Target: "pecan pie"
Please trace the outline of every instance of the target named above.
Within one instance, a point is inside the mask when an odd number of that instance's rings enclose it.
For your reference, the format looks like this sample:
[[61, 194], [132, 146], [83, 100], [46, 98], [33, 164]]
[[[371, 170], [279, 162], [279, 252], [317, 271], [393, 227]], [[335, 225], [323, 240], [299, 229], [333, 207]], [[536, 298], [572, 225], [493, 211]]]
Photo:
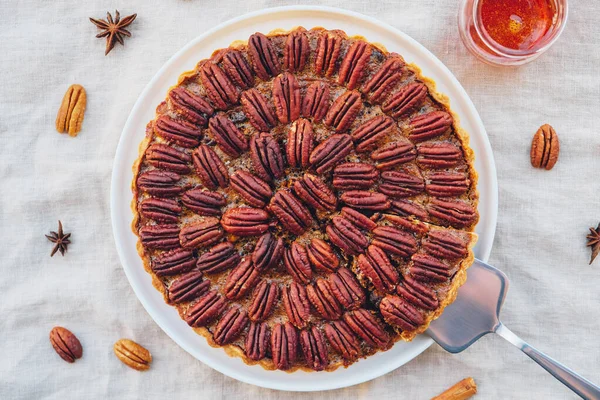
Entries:
[[254, 33], [246, 43], [237, 42], [199, 62], [195, 70], [184, 73], [156, 110], [156, 118], [149, 123], [134, 170], [134, 231], [139, 237], [138, 250], [155, 285], [186, 322], [214, 346], [222, 346], [230, 354], [269, 369], [332, 370], [391, 347], [397, 340], [412, 340], [453, 301], [473, 259], [474, 228], [478, 220], [476, 174], [466, 132], [462, 131], [444, 96], [435, 92], [433, 82], [421, 76], [419, 68], [406, 64], [403, 58], [359, 37], [349, 37], [342, 31], [298, 28], [288, 32]]

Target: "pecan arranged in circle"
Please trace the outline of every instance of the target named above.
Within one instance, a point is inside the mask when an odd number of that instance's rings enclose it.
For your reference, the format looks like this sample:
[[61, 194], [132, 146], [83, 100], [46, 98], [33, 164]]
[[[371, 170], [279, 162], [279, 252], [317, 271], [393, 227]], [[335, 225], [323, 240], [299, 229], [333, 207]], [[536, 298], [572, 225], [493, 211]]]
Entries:
[[213, 246], [206, 252], [199, 257], [196, 265], [198, 269], [208, 274], [217, 273], [232, 268], [238, 264], [241, 258], [238, 252], [232, 243], [228, 242], [224, 242]]
[[195, 299], [208, 291], [210, 287], [210, 281], [201, 279], [203, 275], [201, 271], [191, 271], [181, 276], [172, 282], [168, 289], [168, 297], [170, 302], [175, 303], [187, 302]]
[[362, 190], [353, 190], [343, 193], [340, 197], [340, 199], [349, 206], [359, 209], [377, 211], [385, 210], [389, 208], [391, 204], [386, 195], [383, 193], [374, 192]]
[[166, 115], [162, 115], [154, 122], [154, 130], [158, 135], [168, 141], [173, 142], [183, 147], [192, 148], [198, 145], [203, 136], [202, 130], [195, 125], [183, 120], [176, 120]]
[[383, 250], [377, 246], [371, 245], [364, 254], [359, 255], [358, 260], [358, 266], [363, 273], [371, 282], [376, 289], [382, 292], [388, 292], [394, 289], [395, 285], [399, 282], [399, 274], [391, 263], [389, 258]]
[[250, 319], [255, 322], [262, 321], [268, 318], [272, 313], [278, 301], [279, 295], [279, 288], [276, 282], [272, 282], [262, 281], [254, 290], [253, 297], [248, 309], [248, 314]]
[[261, 234], [269, 228], [270, 216], [265, 210], [256, 208], [246, 207], [228, 209], [222, 216], [221, 223], [225, 231], [231, 234], [239, 236], [256, 236]]
[[373, 186], [376, 182], [379, 176], [377, 169], [373, 165], [359, 162], [350, 162], [337, 165], [334, 169], [333, 182], [334, 187], [339, 190], [362, 189], [367, 189]]
[[458, 196], [466, 192], [470, 186], [470, 180], [467, 174], [463, 172], [436, 172], [430, 174], [427, 178], [425, 189], [430, 195], [444, 197]]
[[223, 238], [224, 234], [218, 219], [213, 217], [206, 217], [203, 221], [197, 222], [184, 226], [181, 230], [179, 235], [181, 246], [185, 248], [198, 247], [207, 247], [219, 241]]
[[216, 326], [213, 333], [213, 339], [217, 344], [222, 345], [230, 343], [237, 339], [245, 328], [248, 323], [248, 316], [246, 311], [236, 306], [237, 307], [232, 307], [225, 313]]
[[148, 225], [144, 226], [139, 230], [139, 234], [142, 244], [147, 248], [151, 249], [168, 250], [180, 247], [179, 238], [180, 228], [174, 224], [158, 224], [156, 225]]
[[230, 179], [231, 187], [250, 205], [255, 207], [262, 208], [268, 203], [272, 195], [272, 191], [270, 187], [266, 182], [252, 174], [243, 170], [238, 170]]
[[226, 297], [231, 300], [239, 299], [243, 297], [253, 288], [259, 277], [259, 271], [255, 268], [250, 258], [247, 258], [240, 263], [228, 275], [224, 288]]
[[249, 359], [257, 361], [265, 357], [270, 343], [270, 331], [267, 323], [259, 323], [251, 322], [245, 341], [245, 349], [246, 355]]
[[282, 298], [285, 310], [289, 320], [292, 324], [300, 329], [306, 326], [309, 315], [310, 309], [305, 287], [295, 282], [293, 282], [288, 286], [283, 287]]
[[305, 284], [309, 283], [312, 277], [312, 272], [310, 265], [306, 248], [302, 245], [294, 241], [291, 246], [285, 250], [283, 259], [285, 268], [295, 281]]
[[206, 100], [182, 87], [178, 87], [171, 90], [168, 95], [173, 110], [179, 114], [185, 119], [192, 123], [205, 127], [208, 123], [208, 119], [214, 112], [214, 110]]
[[323, 336], [317, 327], [313, 326], [312, 328], [301, 331], [300, 338], [300, 342], [301, 346], [307, 366], [316, 371], [320, 371], [325, 369], [329, 363], [327, 348]]
[[452, 124], [453, 120], [451, 116], [447, 112], [441, 111], [433, 111], [426, 114], [420, 115], [412, 119], [409, 123], [409, 138], [414, 142], [419, 142], [431, 139], [441, 135], [448, 131]]
[[295, 30], [287, 37], [284, 49], [284, 62], [285, 68], [292, 72], [298, 72], [303, 70], [310, 55], [310, 46], [309, 41], [304, 31], [305, 30]]
[[369, 243], [368, 240], [357, 227], [345, 218], [339, 216], [335, 216], [326, 228], [326, 232], [328, 235], [331, 242], [337, 246], [348, 255], [357, 255], [366, 249]]
[[283, 255], [284, 247], [282, 238], [275, 238], [271, 233], [267, 232], [260, 237], [256, 243], [252, 256], [252, 260], [256, 268], [261, 271], [273, 268], [278, 265]]
[[215, 289], [205, 294], [193, 305], [186, 311], [185, 319], [189, 326], [200, 327], [205, 326], [219, 316], [224, 310], [226, 306], [226, 301]]
[[176, 275], [190, 271], [196, 263], [196, 260], [192, 251], [184, 249], [178, 249], [163, 253], [151, 262], [151, 267], [154, 273], [159, 277], [174, 275]]
[[384, 138], [389, 136], [392, 132], [395, 124], [393, 119], [385, 115], [381, 115], [371, 119], [362, 124], [352, 132], [351, 136], [355, 143], [355, 148], [356, 152], [364, 152], [372, 150], [376, 147], [379, 141]]
[[553, 127], [548, 124], [544, 124], [537, 131], [532, 140], [530, 156], [532, 166], [536, 168], [543, 168], [547, 170], [552, 169], [557, 162], [560, 148], [557, 134]]
[[399, 165], [407, 163], [415, 160], [417, 154], [414, 145], [407, 140], [402, 141], [397, 141], [391, 142], [372, 152], [370, 156], [372, 160], [377, 161], [377, 168], [381, 170], [388, 170]]
[[323, 31], [319, 37], [317, 42], [315, 60], [315, 72], [320, 75], [324, 75], [329, 78], [334, 73], [336, 65], [341, 49], [342, 40], [341, 36], [336, 33], [338, 32]]
[[346, 268], [340, 268], [335, 274], [331, 274], [328, 279], [329, 279], [330, 287], [332, 292], [340, 304], [346, 309], [350, 310], [359, 308], [364, 302], [366, 297], [362, 288], [355, 278], [351, 271]]
[[209, 128], [212, 136], [222, 151], [232, 157], [238, 157], [248, 149], [248, 141], [245, 135], [237, 128], [233, 122], [223, 115], [217, 115], [209, 120]]
[[472, 225], [477, 219], [476, 209], [466, 202], [454, 200], [432, 198], [427, 208], [430, 216], [447, 225], [459, 228]]
[[253, 88], [242, 93], [241, 98], [242, 107], [250, 122], [256, 129], [262, 132], [267, 132], [277, 124], [276, 119], [272, 107], [264, 96], [257, 89]]
[[286, 229], [293, 234], [300, 235], [312, 225], [313, 219], [310, 212], [297, 196], [287, 189], [280, 189], [271, 200], [269, 205], [269, 209]]
[[273, 331], [271, 337], [271, 353], [273, 362], [276, 368], [283, 370], [289, 369], [296, 360], [298, 343], [298, 336], [296, 330], [293, 325], [288, 322], [284, 324], [278, 324], [273, 327]]
[[422, 206], [408, 200], [403, 199], [401, 200], [396, 200], [392, 201], [392, 205], [389, 211], [394, 214], [404, 217], [414, 217], [422, 221], [428, 221], [429, 215], [426, 209]]
[[457, 259], [466, 256], [467, 252], [466, 242], [450, 231], [437, 230], [433, 230], [428, 233], [427, 237], [423, 239], [422, 244], [423, 247], [430, 255], [447, 259]]
[[360, 94], [355, 91], [347, 91], [336, 99], [327, 113], [324, 121], [327, 126], [334, 128], [336, 132], [342, 132], [348, 130], [356, 118], [363, 106]]
[[463, 154], [460, 148], [454, 144], [449, 142], [429, 142], [421, 144], [417, 147], [418, 155], [417, 162], [423, 166], [433, 168], [446, 168], [455, 166], [463, 160]]
[[422, 178], [419, 176], [404, 172], [398, 171], [385, 171], [381, 174], [382, 182], [378, 189], [383, 193], [391, 197], [396, 198], [412, 197], [421, 193], [425, 190], [425, 185]]
[[423, 103], [427, 96], [427, 88], [424, 84], [417, 82], [413, 82], [403, 87], [386, 101], [383, 103], [382, 110], [394, 118], [401, 118], [419, 107]]
[[225, 110], [238, 102], [239, 93], [238, 90], [224, 72], [215, 64], [211, 62], [207, 62], [202, 66], [200, 73], [200, 80], [206, 91], [208, 97], [216, 109]]
[[146, 218], [165, 223], [177, 223], [179, 215], [183, 209], [176, 200], [172, 199], [146, 198], [140, 204], [140, 213]]
[[403, 68], [405, 64], [403, 59], [398, 55], [394, 55], [384, 62], [379, 69], [364, 85], [361, 91], [366, 94], [371, 102], [378, 103], [382, 101], [389, 93], [401, 78]]
[[288, 138], [286, 146], [286, 152], [288, 165], [293, 168], [306, 168], [310, 165], [309, 158], [314, 146], [314, 134], [312, 126], [308, 120], [304, 119], [299, 119], [291, 125], [288, 135]]
[[321, 174], [326, 172], [333, 168], [336, 164], [343, 160], [353, 149], [353, 144], [350, 135], [344, 134], [334, 134], [319, 144], [312, 152], [309, 159], [310, 163], [315, 169], [317, 173]]
[[388, 253], [404, 257], [409, 257], [417, 251], [417, 242], [413, 236], [406, 232], [392, 226], [379, 226], [373, 230], [373, 239], [372, 244], [384, 250]]
[[319, 277], [313, 285], [308, 285], [306, 289], [308, 298], [314, 308], [324, 319], [331, 320], [335, 320], [341, 318], [342, 309], [331, 289], [328, 281]]
[[265, 180], [270, 180], [279, 179], [283, 177], [284, 169], [284, 163], [282, 154], [279, 145], [272, 135], [264, 133], [252, 135], [250, 146], [250, 152], [252, 163], [259, 177]]
[[313, 238], [310, 243], [306, 246], [307, 254], [311, 265], [316, 269], [323, 272], [333, 272], [339, 267], [339, 260], [328, 243], [321, 239], [317, 238]]
[[248, 52], [250, 56], [255, 73], [261, 80], [268, 80], [270, 77], [278, 75], [280, 71], [280, 63], [277, 54], [270, 41], [264, 34], [258, 32], [252, 35], [251, 35], [248, 41]]
[[449, 265], [445, 264], [437, 258], [426, 254], [415, 254], [412, 258], [412, 264], [409, 271], [412, 276], [416, 279], [422, 281], [444, 282], [451, 277], [451, 269]]
[[420, 307], [426, 310], [433, 310], [437, 308], [439, 304], [435, 291], [431, 288], [415, 280], [410, 277], [406, 277], [404, 281], [397, 287], [397, 293], [408, 301], [413, 305]]
[[325, 334], [332, 348], [342, 356], [345, 360], [355, 360], [358, 356], [360, 352], [360, 344], [355, 335], [346, 323], [341, 320], [339, 321], [334, 321], [329, 324], [326, 324], [324, 328]]
[[182, 196], [181, 200], [184, 205], [191, 210], [201, 215], [210, 216], [219, 215], [221, 212], [221, 208], [227, 204], [227, 201], [224, 196], [217, 192], [213, 192], [197, 188], [186, 191]]
[[338, 84], [342, 85], [346, 83], [349, 90], [353, 89], [359, 85], [366, 72], [366, 66], [370, 58], [372, 50], [369, 44], [361, 40], [357, 40], [349, 47], [341, 64], [338, 79]]
[[405, 331], [415, 330], [419, 325], [423, 324], [425, 320], [422, 314], [406, 300], [398, 296], [392, 295], [388, 295], [382, 299], [379, 307], [384, 320], [388, 323]]
[[350, 222], [358, 228], [363, 229], [369, 231], [371, 231], [378, 225], [369, 218], [360, 212], [352, 208], [348, 207], [343, 207], [341, 211], [341, 216]]
[[314, 81], [307, 89], [303, 99], [302, 114], [306, 117], [312, 117], [316, 122], [323, 120], [327, 113], [329, 108], [330, 98], [330, 90], [327, 83], [320, 81]]
[[148, 147], [145, 153], [146, 160], [153, 166], [156, 168], [166, 170], [180, 174], [187, 174], [191, 172], [189, 165], [191, 161], [191, 156], [172, 147], [163, 144], [155, 143]]
[[281, 123], [288, 123], [296, 120], [299, 118], [301, 109], [301, 101], [300, 88], [295, 76], [287, 72], [286, 72], [274, 78], [273, 82], [272, 95], [277, 117]]
[[372, 346], [380, 348], [387, 348], [391, 342], [388, 334], [384, 329], [381, 323], [372, 313], [365, 309], [361, 308], [360, 309], [346, 313], [343, 317], [344, 322], [348, 325], [353, 332], [360, 337], [367, 343]]
[[254, 86], [254, 78], [251, 69], [243, 55], [238, 50], [229, 50], [224, 53], [222, 57], [222, 67], [228, 77], [237, 85], [243, 89], [247, 89]]
[[306, 204], [315, 209], [334, 211], [337, 205], [337, 200], [335, 195], [328, 185], [315, 175], [306, 173], [303, 177], [295, 182], [293, 186], [294, 191], [299, 198]]
[[178, 184], [181, 178], [179, 174], [173, 172], [158, 170], [150, 170], [152, 171], [145, 172], [139, 175], [136, 182], [138, 187], [152, 196], [161, 197], [172, 197], [176, 196], [185, 190], [185, 187]]
[[223, 162], [215, 152], [213, 149], [206, 145], [201, 145], [193, 152], [192, 156], [195, 169], [203, 184], [210, 189], [215, 189], [218, 187], [227, 187], [229, 180], [227, 168]]

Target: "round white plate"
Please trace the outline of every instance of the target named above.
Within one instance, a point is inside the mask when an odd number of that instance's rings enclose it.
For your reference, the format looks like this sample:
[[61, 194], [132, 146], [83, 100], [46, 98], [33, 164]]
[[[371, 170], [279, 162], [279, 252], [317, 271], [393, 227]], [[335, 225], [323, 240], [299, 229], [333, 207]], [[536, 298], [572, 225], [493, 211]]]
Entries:
[[164, 99], [169, 88], [177, 82], [177, 78], [182, 72], [193, 69], [199, 60], [209, 57], [215, 49], [226, 47], [235, 40], [245, 40], [256, 31], [266, 33], [277, 28], [290, 29], [297, 26], [303, 26], [308, 29], [317, 26], [329, 29], [342, 29], [349, 35], [362, 35], [369, 41], [383, 44], [388, 50], [401, 54], [409, 63], [414, 62], [421, 68], [424, 75], [436, 80], [438, 90], [450, 98], [452, 108], [460, 117], [462, 127], [471, 134], [471, 144], [476, 156], [475, 166], [480, 175], [478, 188], [480, 193], [480, 221], [476, 230], [480, 237], [474, 252], [479, 259], [487, 260], [492, 247], [497, 215], [497, 183], [495, 166], [491, 149], [484, 127], [469, 97], [451, 72], [430, 52], [410, 37], [385, 23], [363, 15], [339, 9], [322, 7], [293, 6], [262, 10], [228, 21], [201, 35], [175, 54], [158, 72], [143, 91], [133, 108], [123, 130], [115, 157], [111, 189], [111, 209], [113, 229], [118, 252], [128, 279], [140, 301], [159, 326], [186, 351], [209, 366], [235, 379], [255, 385], [279, 390], [302, 391], [326, 390], [354, 385], [380, 376], [397, 368], [417, 356], [433, 343], [429, 337], [422, 335], [409, 343], [397, 343], [389, 351], [380, 353], [358, 362], [345, 369], [341, 368], [333, 372], [297, 372], [267, 371], [259, 366], [248, 366], [238, 358], [230, 358], [222, 349], [210, 347], [204, 338], [194, 333], [179, 316], [175, 309], [164, 303], [162, 296], [151, 284], [151, 278], [144, 268], [136, 250], [137, 238], [131, 230], [132, 215], [130, 207], [131, 198], [132, 166], [138, 155], [138, 145], [143, 139], [147, 122], [154, 118], [155, 107]]

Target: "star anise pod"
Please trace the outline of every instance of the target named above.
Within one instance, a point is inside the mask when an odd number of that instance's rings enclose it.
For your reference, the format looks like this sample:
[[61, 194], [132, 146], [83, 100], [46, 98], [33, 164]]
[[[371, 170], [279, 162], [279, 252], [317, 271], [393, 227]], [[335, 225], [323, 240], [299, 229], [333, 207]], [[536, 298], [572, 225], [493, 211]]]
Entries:
[[58, 228], [58, 232], [52, 231], [51, 230], [50, 235], [45, 235], [50, 242], [56, 243], [51, 253], [51, 257], [58, 251], [60, 251], [61, 255], [64, 256], [64, 254], [67, 250], [68, 244], [70, 244], [70, 239], [71, 233], [64, 234], [62, 224], [60, 220], [58, 222], [59, 226]]
[[600, 222], [595, 230], [592, 226], [590, 229], [590, 233], [586, 236], [588, 241], [587, 246], [591, 247], [592, 252], [591, 256], [590, 265], [600, 252]]
[[123, 36], [131, 37], [131, 33], [125, 29], [128, 26], [136, 19], [137, 13], [126, 17], [121, 20], [119, 11], [115, 10], [115, 18], [113, 21], [112, 15], [107, 11], [107, 20], [90, 18], [90, 21], [103, 31], [96, 35], [97, 38], [107, 37], [107, 41], [105, 55], [107, 55], [114, 47], [117, 41], [124, 46], [124, 40]]

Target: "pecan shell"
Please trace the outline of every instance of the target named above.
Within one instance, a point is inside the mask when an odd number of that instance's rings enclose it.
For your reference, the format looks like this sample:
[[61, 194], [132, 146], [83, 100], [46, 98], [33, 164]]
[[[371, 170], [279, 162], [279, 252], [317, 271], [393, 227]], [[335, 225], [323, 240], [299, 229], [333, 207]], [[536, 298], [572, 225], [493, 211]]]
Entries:
[[200, 70], [200, 80], [206, 91], [208, 97], [216, 109], [225, 110], [234, 105], [238, 102], [239, 94], [238, 90], [233, 84], [226, 74], [215, 64], [211, 62], [206, 62]]
[[252, 135], [250, 146], [250, 154], [252, 162], [256, 172], [260, 178], [269, 181], [282, 178], [284, 173], [284, 163], [282, 154], [279, 145], [272, 135], [265, 133]]
[[174, 142], [183, 147], [192, 148], [198, 145], [203, 136], [202, 129], [186, 121], [182, 120], [176, 120], [166, 115], [162, 115], [155, 121], [154, 126], [155, 131], [159, 136], [168, 141]]
[[414, 306], [418, 306], [426, 310], [435, 310], [439, 304], [435, 291], [431, 288], [415, 280], [410, 277], [406, 277], [404, 281], [397, 288], [397, 294], [401, 296]]
[[391, 142], [372, 152], [370, 156], [377, 164], [377, 168], [381, 170], [389, 170], [399, 165], [407, 163], [415, 160], [417, 153], [413, 144], [406, 140], [404, 141], [397, 141]]
[[297, 196], [287, 189], [280, 189], [271, 200], [269, 205], [269, 209], [281, 223], [286, 230], [296, 235], [300, 235], [312, 225], [313, 219], [310, 212]]
[[383, 193], [394, 198], [400, 198], [416, 196], [425, 190], [425, 185], [422, 178], [419, 176], [404, 172], [398, 171], [385, 171], [381, 173], [382, 182], [379, 187], [379, 190]]
[[210, 281], [201, 279], [203, 275], [201, 271], [192, 271], [183, 275], [172, 282], [168, 289], [168, 298], [171, 303], [178, 303], [190, 301], [200, 296], [208, 291], [211, 285]]
[[432, 230], [422, 242], [422, 246], [425, 251], [431, 255], [447, 259], [458, 259], [467, 256], [467, 249], [465, 241], [458, 237], [450, 231], [436, 230]]
[[310, 302], [319, 315], [328, 320], [335, 320], [340, 318], [342, 313], [342, 309], [331, 289], [328, 281], [322, 278], [316, 280], [315, 285], [308, 285], [306, 289], [308, 298]]
[[338, 77], [338, 84], [342, 85], [346, 83], [349, 90], [353, 89], [359, 85], [366, 72], [366, 67], [371, 55], [372, 51], [370, 44], [360, 40], [357, 40], [349, 47], [342, 61]]
[[310, 265], [306, 248], [302, 245], [294, 241], [289, 248], [285, 249], [283, 259], [285, 268], [295, 281], [305, 284], [309, 283], [312, 277], [312, 272]]
[[207, 274], [216, 273], [232, 268], [240, 262], [241, 258], [238, 252], [232, 243], [228, 242], [224, 242], [215, 245], [199, 257], [196, 264], [197, 268]]
[[455, 200], [441, 199], [433, 198], [429, 204], [427, 209], [432, 218], [436, 219], [446, 225], [458, 228], [466, 227], [472, 225], [477, 219], [477, 214], [475, 208], [466, 202]]
[[340, 197], [341, 200], [348, 205], [354, 208], [366, 210], [379, 211], [388, 209], [390, 207], [391, 203], [384, 193], [380, 193], [362, 190], [352, 190], [343, 193]]
[[372, 346], [380, 348], [386, 348], [389, 346], [390, 340], [388, 333], [384, 329], [380, 321], [371, 313], [365, 309], [360, 308], [360, 309], [349, 312], [343, 315], [343, 320], [354, 333], [360, 337], [367, 343]]
[[330, 90], [329, 86], [326, 82], [318, 81], [314, 81], [307, 89], [303, 99], [302, 110], [303, 117], [311, 117], [317, 122], [324, 119], [329, 109], [330, 97]]
[[339, 190], [364, 189], [368, 189], [374, 185], [379, 177], [379, 174], [376, 168], [372, 165], [358, 162], [350, 162], [337, 165], [334, 169], [333, 180], [333, 186]]
[[334, 211], [337, 205], [337, 198], [331, 189], [321, 179], [314, 175], [306, 173], [303, 177], [295, 182], [293, 186], [294, 191], [299, 198], [306, 204], [315, 209]]
[[276, 77], [273, 81], [272, 96], [277, 117], [281, 123], [288, 123], [296, 120], [299, 118], [301, 110], [301, 100], [300, 87], [294, 75], [288, 72], [286, 72]]
[[273, 331], [271, 337], [271, 349], [272, 359], [275, 367], [281, 370], [285, 370], [290, 368], [296, 360], [298, 343], [298, 336], [296, 330], [293, 325], [288, 322], [284, 324], [277, 324], [273, 327]]
[[427, 88], [424, 84], [417, 82], [413, 82], [403, 87], [383, 103], [382, 110], [394, 118], [401, 118], [421, 106], [427, 96]]
[[317, 270], [324, 272], [333, 272], [339, 267], [339, 260], [328, 243], [321, 239], [317, 238], [313, 238], [309, 244], [306, 247], [308, 258], [312, 266]]
[[200, 145], [192, 154], [193, 163], [196, 171], [203, 184], [210, 189], [215, 189], [218, 187], [224, 188], [228, 186], [229, 178], [227, 168], [224, 163], [215, 152], [213, 149], [206, 145]]
[[373, 150], [377, 145], [380, 140], [388, 136], [393, 132], [395, 124], [393, 119], [384, 115], [380, 115], [369, 120], [362, 124], [352, 132], [351, 136], [354, 141], [356, 152], [364, 152]]
[[334, 128], [336, 132], [342, 132], [348, 130], [356, 118], [359, 112], [361, 111], [363, 104], [359, 93], [355, 91], [347, 91], [335, 100], [327, 113], [324, 121], [327, 126]]
[[346, 360], [352, 361], [356, 359], [360, 352], [360, 343], [348, 325], [341, 320], [339, 321], [334, 321], [324, 326], [325, 334], [332, 348]]
[[254, 76], [250, 67], [244, 56], [242, 55], [240, 51], [230, 49], [223, 54], [222, 59], [222, 68], [231, 81], [243, 89], [247, 89], [254, 86]]
[[140, 213], [146, 218], [165, 223], [177, 223], [179, 215], [182, 209], [176, 200], [171, 199], [145, 198], [140, 204]]
[[357, 255], [367, 248], [369, 241], [358, 228], [345, 218], [339, 216], [335, 216], [326, 228], [326, 232], [331, 242], [338, 247], [348, 255]]
[[409, 123], [409, 138], [414, 142], [421, 142], [441, 135], [447, 131], [451, 127], [453, 120], [451, 116], [447, 112], [441, 111], [433, 111], [426, 114], [423, 114], [413, 118]]
[[270, 41], [264, 34], [258, 32], [252, 35], [251, 35], [248, 41], [248, 52], [250, 56], [255, 73], [261, 80], [268, 80], [270, 77], [278, 75], [280, 71], [280, 63], [277, 54]]
[[425, 189], [427, 193], [433, 196], [445, 197], [458, 196], [468, 191], [470, 186], [470, 180], [467, 174], [463, 172], [436, 172], [429, 175], [426, 182]]
[[547, 170], [551, 170], [557, 162], [560, 148], [558, 137], [553, 127], [548, 124], [543, 124], [537, 131], [532, 140], [530, 155], [532, 166], [536, 168], [543, 168]]
[[371, 231], [377, 226], [376, 223], [360, 212], [352, 208], [348, 207], [343, 207], [341, 210], [341, 216], [350, 222], [358, 228], [366, 230]]
[[352, 139], [348, 134], [334, 134], [319, 144], [312, 152], [309, 159], [310, 163], [315, 169], [317, 173], [322, 174], [328, 171], [345, 158], [353, 149]]
[[417, 251], [417, 242], [412, 235], [393, 226], [379, 226], [373, 230], [373, 239], [372, 244], [382, 249], [388, 253], [404, 257], [409, 257]]
[[180, 178], [181, 178], [179, 174], [173, 172], [158, 170], [150, 170], [152, 171], [145, 172], [139, 175], [137, 179], [137, 187], [152, 196], [159, 197], [175, 197], [185, 190], [185, 187], [179, 185]]
[[293, 281], [289, 286], [284, 286], [282, 292], [282, 298], [285, 310], [289, 321], [295, 326], [300, 329], [306, 326], [309, 316], [310, 308], [305, 287]]
[[333, 294], [341, 305], [346, 309], [350, 310], [359, 308], [364, 302], [366, 297], [362, 288], [355, 278], [351, 271], [346, 268], [341, 268], [334, 274], [332, 274], [328, 277], [331, 290]]
[[171, 224], [158, 224], [156, 225], [147, 225], [142, 227], [139, 231], [139, 236], [144, 247], [151, 249], [168, 250], [180, 247], [179, 238], [180, 229], [177, 225]]
[[205, 127], [208, 123], [208, 119], [214, 112], [214, 110], [208, 102], [201, 97], [182, 87], [178, 87], [171, 90], [168, 96], [173, 110], [176, 112], [189, 122]]
[[358, 266], [364, 275], [369, 279], [376, 289], [382, 292], [391, 292], [399, 281], [399, 275], [386, 254], [381, 248], [371, 245], [364, 254], [359, 255], [358, 260]]
[[382, 299], [379, 308], [384, 320], [391, 325], [399, 328], [404, 331], [412, 331], [425, 322], [423, 315], [413, 306], [406, 300], [398, 296], [392, 295], [388, 295]]
[[174, 275], [176, 275], [190, 271], [196, 263], [196, 260], [192, 251], [184, 249], [177, 249], [162, 254], [154, 259], [151, 264], [151, 267], [154, 273], [159, 277]]
[[259, 278], [259, 271], [254, 266], [250, 258], [241, 261], [228, 275], [224, 288], [226, 297], [231, 300], [240, 299], [244, 297], [255, 285]]
[[265, 357], [270, 341], [270, 329], [266, 323], [257, 323], [251, 322], [245, 341], [245, 352], [248, 358], [252, 360], [257, 361]]
[[320, 371], [325, 369], [329, 363], [327, 348], [323, 337], [318, 328], [313, 326], [312, 328], [301, 331], [300, 338], [300, 343], [307, 366], [316, 371]]
[[244, 207], [228, 209], [223, 215], [221, 220], [221, 224], [226, 232], [238, 236], [256, 236], [261, 234], [269, 228], [270, 216], [265, 210], [256, 208]]
[[219, 241], [223, 238], [224, 234], [218, 218], [210, 217], [206, 217], [203, 221], [197, 222], [184, 226], [181, 230], [179, 236], [182, 248], [192, 248], [196, 247], [205, 248]]
[[284, 49], [284, 62], [285, 68], [292, 72], [299, 72], [303, 70], [310, 55], [310, 46], [308, 38], [306, 35], [304, 30], [295, 30], [287, 37]]
[[222, 151], [232, 157], [238, 157], [248, 149], [248, 140], [244, 134], [237, 128], [233, 122], [223, 115], [217, 115], [209, 120], [209, 129], [212, 136]]
[[292, 124], [289, 131], [286, 149], [287, 160], [290, 167], [295, 168], [308, 168], [310, 164], [309, 159], [314, 147], [314, 132], [311, 123], [305, 119], [299, 119]]
[[70, 363], [74, 363], [76, 359], [78, 359], [82, 357], [83, 350], [80, 342], [76, 336], [72, 332], [65, 328], [57, 326], [50, 331], [49, 338], [52, 346], [58, 355], [64, 360]]
[[156, 168], [166, 170], [180, 174], [187, 174], [191, 172], [189, 164], [191, 161], [191, 156], [172, 147], [164, 144], [155, 143], [148, 147], [145, 153], [145, 158], [148, 162], [150, 164]]
[[320, 75], [324, 75], [328, 77], [333, 75], [341, 49], [342, 37], [337, 32], [323, 31], [319, 37], [317, 42], [315, 60], [315, 72]]
[[224, 345], [232, 342], [238, 338], [248, 323], [249, 319], [246, 311], [236, 306], [237, 307], [232, 307], [225, 313], [216, 326], [213, 333], [213, 340], [219, 345]]
[[192, 327], [198, 327], [205, 326], [218, 317], [224, 310], [226, 306], [226, 301], [222, 296], [218, 294], [217, 290], [212, 290], [203, 295], [199, 300], [186, 311], [185, 321]]
[[256, 243], [252, 256], [252, 260], [256, 268], [261, 271], [276, 267], [279, 263], [283, 255], [284, 247], [282, 238], [275, 238], [271, 233], [267, 232], [260, 237]]
[[242, 93], [241, 99], [242, 107], [250, 122], [256, 129], [262, 132], [267, 132], [278, 123], [277, 121], [272, 108], [265, 97], [257, 89], [253, 88]]
[[412, 264], [409, 270], [411, 276], [420, 281], [446, 282], [451, 276], [451, 267], [445, 264], [437, 258], [426, 254], [415, 254], [412, 258]]
[[432, 168], [447, 168], [455, 166], [463, 160], [463, 154], [460, 148], [454, 144], [449, 142], [429, 142], [421, 144], [417, 147], [418, 156], [417, 161], [422, 166]]
[[405, 64], [403, 59], [398, 55], [394, 55], [386, 60], [381, 66], [379, 70], [363, 85], [361, 91], [367, 95], [369, 100], [374, 103], [379, 103], [384, 100], [400, 79], [402, 75], [402, 71]]
[[249, 205], [260, 208], [265, 207], [272, 195], [272, 191], [270, 187], [266, 182], [254, 175], [243, 170], [239, 170], [230, 177], [231, 186]]
[[279, 299], [279, 288], [276, 282], [272, 282], [262, 281], [253, 292], [253, 297], [248, 309], [248, 313], [250, 320], [256, 322], [265, 320], [271, 315]]
[[208, 216], [213, 216], [221, 214], [221, 208], [227, 204], [227, 201], [223, 195], [219, 193], [196, 188], [186, 191], [181, 198], [182, 203], [189, 209], [201, 215]]

